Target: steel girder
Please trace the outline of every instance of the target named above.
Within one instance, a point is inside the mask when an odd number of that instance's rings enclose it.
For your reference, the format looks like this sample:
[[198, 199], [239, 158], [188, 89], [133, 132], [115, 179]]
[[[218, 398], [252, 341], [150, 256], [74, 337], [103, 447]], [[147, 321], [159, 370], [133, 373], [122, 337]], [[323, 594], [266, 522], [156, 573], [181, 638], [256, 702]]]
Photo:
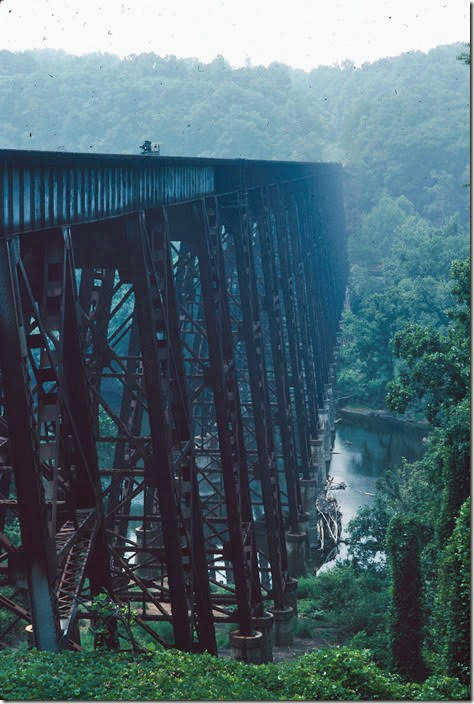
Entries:
[[[253, 619], [262, 615], [264, 595], [279, 609], [287, 605], [291, 581], [286, 538], [307, 531], [302, 481], [318, 476], [313, 444], [327, 431], [333, 359], [344, 296], [347, 265], [340, 184], [308, 177], [252, 188], [243, 184], [233, 192], [132, 213], [91, 224], [65, 226], [0, 240], [1, 413], [0, 418], [0, 521], [18, 515], [21, 528], [21, 547], [0, 533], [0, 576], [17, 590], [19, 599], [3, 596], [0, 604], [14, 620], [31, 618], [37, 647], [56, 650], [78, 640], [77, 618], [90, 616], [87, 603], [92, 596], [105, 590], [116, 602], [133, 605], [137, 623], [160, 642], [183, 649], [216, 651], [214, 623], [234, 621], [243, 636], [252, 634]], [[168, 643], [152, 623], [167, 620], [173, 625], [174, 638]], [[113, 629], [108, 636], [109, 646], [118, 644]], [[26, 576], [29, 596], [21, 587]]]
[[10, 502], [18, 512], [22, 542], [21, 547], [9, 552], [9, 573], [16, 584], [26, 577], [35, 641], [39, 648], [58, 650], [69, 638], [74, 628], [78, 599], [88, 570], [92, 593], [111, 586], [107, 566], [99, 547], [104, 543], [97, 457], [91, 429], [87, 384], [81, 351], [75, 292], [75, 274], [69, 228], [46, 232], [21, 245], [18, 238], [1, 240], [1, 358], [10, 454], [14, 472], [16, 498]]

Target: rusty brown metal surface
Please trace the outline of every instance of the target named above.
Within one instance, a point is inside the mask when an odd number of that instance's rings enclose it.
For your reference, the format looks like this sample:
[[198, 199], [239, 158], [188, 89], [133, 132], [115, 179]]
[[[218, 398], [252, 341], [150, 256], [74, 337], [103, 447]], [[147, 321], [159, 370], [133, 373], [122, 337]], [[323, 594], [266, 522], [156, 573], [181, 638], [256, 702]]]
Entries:
[[[264, 598], [272, 598], [275, 608], [286, 608], [295, 560], [287, 551], [287, 534], [301, 536], [307, 518], [302, 481], [320, 481], [325, 471], [321, 456], [315, 461], [314, 442], [330, 437], [332, 370], [347, 273], [341, 175], [339, 165], [110, 155], [59, 154], [2, 150], [0, 154], [0, 282], [3, 295], [0, 312], [0, 529], [21, 526], [20, 545], [0, 532], [0, 581], [18, 596], [0, 598], [0, 607], [10, 614], [0, 643], [14, 645], [15, 623], [31, 617], [36, 645], [51, 650], [78, 644], [78, 618], [91, 616], [88, 605], [101, 590], [118, 604], [133, 606], [138, 624], [160, 643], [186, 650], [216, 652], [214, 624], [233, 622], [243, 635], [251, 633], [254, 619], [262, 615]], [[169, 642], [153, 627], [159, 620], [171, 622], [175, 636]], [[123, 643], [111, 629], [109, 645]]]

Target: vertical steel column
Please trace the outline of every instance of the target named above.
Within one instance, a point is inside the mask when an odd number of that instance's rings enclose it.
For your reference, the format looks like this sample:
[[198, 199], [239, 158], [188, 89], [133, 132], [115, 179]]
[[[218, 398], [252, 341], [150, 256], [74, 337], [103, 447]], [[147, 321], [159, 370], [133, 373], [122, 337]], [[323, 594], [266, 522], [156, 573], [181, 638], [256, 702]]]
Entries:
[[[225, 284], [222, 288], [222, 346], [224, 357], [227, 363], [225, 368], [226, 384], [231, 415], [234, 419], [240, 455], [240, 487], [241, 507], [244, 530], [242, 534], [245, 570], [249, 584], [251, 611], [254, 606], [252, 616], [260, 616], [263, 612], [263, 606], [256, 548], [250, 490], [250, 480], [245, 445], [240, 396], [234, 353], [228, 288]], [[215, 240], [217, 247], [216, 251], [217, 255], [216, 260], [220, 279], [223, 283], [227, 281], [221, 238], [218, 233], [223, 231], [219, 216], [218, 198], [208, 198], [203, 201], [207, 204], [206, 211], [207, 224], [212, 235], [218, 235]]]
[[318, 430], [317, 393], [316, 388], [317, 384], [314, 355], [310, 330], [311, 326], [310, 305], [308, 301], [308, 289], [305, 274], [304, 262], [306, 255], [302, 246], [301, 229], [298, 209], [295, 198], [295, 185], [287, 186], [287, 203], [289, 222], [289, 240], [295, 276], [296, 301], [301, 323], [300, 331], [301, 335], [301, 353], [304, 365], [305, 388], [308, 412], [308, 427], [311, 437], [316, 439]]
[[289, 230], [288, 215], [281, 185], [275, 186], [273, 203], [277, 221], [277, 245], [279, 254], [280, 272], [280, 279], [285, 311], [287, 333], [291, 372], [291, 378], [295, 401], [296, 420], [301, 458], [301, 467], [303, 478], [309, 478], [310, 459], [309, 436], [303, 372], [300, 352], [302, 345], [301, 341], [304, 311], [298, 310], [296, 303], [296, 291], [295, 272], [289, 246]]
[[283, 526], [273, 434], [273, 428], [267, 383], [263, 341], [251, 241], [249, 214], [245, 203], [241, 197], [240, 208], [230, 212], [226, 219], [235, 247], [235, 257], [239, 283], [240, 300], [243, 314], [243, 332], [246, 348], [258, 457], [259, 477], [261, 481], [265, 523], [267, 530], [267, 539], [272, 579], [272, 594], [276, 608], [282, 608], [284, 604], [284, 588], [287, 565]]
[[[11, 461], [9, 456], [8, 443], [8, 425], [4, 416], [0, 416], [0, 500], [8, 500], [11, 482]], [[0, 532], [4, 532], [7, 510], [7, 505], [4, 504], [0, 506]], [[3, 391], [1, 385], [0, 388], [0, 404], [1, 406]]]
[[255, 548], [252, 544], [250, 499], [248, 495], [248, 476], [241, 429], [240, 412], [230, 329], [223, 271], [219, 225], [217, 219], [217, 204], [215, 199], [201, 202], [201, 208], [194, 207], [195, 217], [202, 226], [202, 236], [198, 238], [197, 250], [200, 274], [202, 295], [207, 332], [212, 381], [215, 403], [229, 533], [230, 552], [229, 556], [232, 560], [239, 616], [240, 634], [246, 636], [252, 633], [252, 603], [253, 581], [259, 577], [251, 572], [256, 561]]
[[[83, 354], [83, 348], [78, 317], [78, 303], [70, 228], [62, 228], [61, 232], [65, 258], [63, 308], [61, 396], [68, 408], [75, 431], [75, 440], [80, 450], [77, 471], [77, 481], [75, 495], [77, 509], [94, 508], [96, 513], [96, 533], [88, 563], [88, 574], [93, 597], [104, 589], [108, 592], [113, 592], [106, 543], [101, 491], [95, 442], [91, 404]], [[115, 644], [115, 636], [111, 632], [111, 643]]]
[[164, 379], [159, 360], [160, 354], [159, 347], [167, 343], [156, 330], [155, 313], [152, 297], [150, 264], [147, 250], [148, 246], [144, 212], [135, 217], [127, 219], [125, 224], [127, 240], [129, 244], [135, 296], [135, 302], [142, 349], [145, 384], [152, 441], [153, 455], [151, 462], [150, 475], [156, 484], [160, 509], [166, 562], [168, 570], [168, 579], [176, 647], [183, 650], [191, 650], [192, 640], [189, 602], [183, 565], [173, 461], [171, 450], [172, 442], [172, 419], [167, 408], [166, 390], [169, 380]]
[[159, 218], [157, 213], [154, 218], [150, 218], [150, 232], [152, 239], [152, 252], [157, 260], [155, 264], [161, 272], [166, 293], [165, 300], [167, 311], [167, 326], [172, 355], [174, 387], [171, 391], [174, 406], [175, 434], [181, 445], [187, 447], [186, 456], [183, 462], [183, 470], [190, 485], [190, 507], [185, 496], [183, 511], [190, 511], [190, 533], [192, 554], [187, 557], [191, 561], [196, 618], [196, 627], [200, 649], [217, 655], [217, 648], [212, 617], [212, 608], [204, 540], [203, 522], [196, 471], [190, 413], [185, 376], [181, 342], [179, 331], [177, 312], [177, 304], [172, 267], [169, 238], [169, 227], [167, 209], [163, 208]]
[[302, 181], [296, 189], [296, 195], [300, 226], [302, 250], [305, 254], [303, 260], [307, 290], [310, 322], [309, 327], [311, 336], [316, 376], [316, 389], [318, 406], [322, 408], [325, 378], [324, 361], [324, 344], [322, 331], [323, 323], [320, 290], [319, 292], [318, 270], [315, 266], [313, 258], [313, 251], [315, 247], [310, 230], [309, 215], [311, 203], [307, 195], [307, 185]]
[[327, 384], [329, 373], [329, 365], [331, 357], [333, 334], [332, 302], [334, 294], [333, 285], [329, 270], [331, 263], [328, 240], [329, 236], [327, 229], [326, 214], [323, 208], [320, 182], [308, 183], [304, 186], [309, 225], [309, 251], [312, 262], [312, 269], [318, 291], [319, 315], [322, 322], [322, 328], [324, 332], [322, 342], [323, 383]]
[[19, 239], [0, 239], [0, 354], [6, 402], [9, 412], [9, 441], [19, 507], [20, 524], [30, 598], [32, 619], [36, 645], [40, 649], [59, 651], [61, 638], [54, 587], [54, 565], [50, 557], [55, 553], [53, 541], [49, 534], [47, 514], [41, 483], [39, 460], [39, 447], [29, 387], [25, 321], [22, 315], [18, 274], [19, 250]]
[[[140, 401], [136, 378], [142, 370], [142, 363], [139, 358], [140, 350], [140, 342], [136, 311], [134, 311], [131, 321], [127, 359], [125, 363], [126, 378], [120, 408], [120, 420], [131, 436], [136, 437], [140, 435], [143, 417], [143, 405]], [[128, 527], [128, 518], [120, 518], [120, 513], [126, 514], [130, 511], [131, 499], [123, 501], [131, 491], [134, 481], [120, 475], [112, 476], [108, 502], [109, 524], [116, 536], [116, 547], [123, 550]], [[114, 452], [113, 463], [113, 468], [124, 469], [130, 467], [136, 460], [130, 442], [125, 442], [116, 443]], [[116, 513], [115, 508], [121, 502], [121, 507]]]
[[289, 518], [290, 529], [292, 533], [298, 533], [299, 507], [299, 501], [297, 485], [296, 457], [293, 439], [291, 410], [288, 379], [285, 356], [282, 315], [278, 280], [272, 236], [272, 226], [269, 207], [269, 198], [267, 189], [260, 189], [262, 217], [257, 214], [257, 230], [261, 254], [261, 262], [263, 271], [265, 287], [265, 305], [268, 315], [278, 408], [278, 417], [287, 485]]
[[[83, 316], [80, 321], [81, 335], [86, 352], [90, 348], [91, 356], [87, 371], [88, 380], [100, 394], [101, 374], [107, 363], [107, 334], [114, 288], [115, 268], [109, 268], [87, 267], [82, 270], [79, 292], [79, 303]], [[99, 406], [98, 395], [91, 395], [93, 425], [95, 433], [99, 435]]]

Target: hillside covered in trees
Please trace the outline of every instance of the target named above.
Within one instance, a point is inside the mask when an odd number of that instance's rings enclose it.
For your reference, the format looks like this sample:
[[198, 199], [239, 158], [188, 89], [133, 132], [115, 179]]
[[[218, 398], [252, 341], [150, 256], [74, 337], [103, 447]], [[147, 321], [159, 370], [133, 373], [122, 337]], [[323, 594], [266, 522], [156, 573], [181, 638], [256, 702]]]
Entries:
[[382, 194], [407, 197], [420, 215], [438, 223], [458, 211], [464, 225], [468, 216], [468, 191], [461, 186], [469, 181], [469, 71], [455, 58], [465, 47], [461, 44], [437, 47], [428, 53], [414, 52], [357, 67], [347, 62], [340, 66], [318, 67], [308, 73], [275, 63], [266, 68], [249, 66], [233, 70], [221, 56], [208, 65], [193, 59], [161, 58], [154, 54], [133, 55], [123, 59], [107, 54], [92, 54], [79, 57], [56, 51], [0, 52], [0, 148], [135, 153], [144, 138], [160, 142], [162, 154], [210, 157], [339, 161], [348, 167], [352, 200], [348, 213], [349, 227], [354, 226], [355, 211], [366, 212], [377, 203]]
[[[161, 143], [161, 154], [343, 162], [346, 175], [346, 212], [351, 270], [337, 392], [350, 403], [425, 416], [431, 425], [426, 454], [421, 461], [395, 469], [383, 478], [372, 506], [363, 508], [349, 526], [348, 560], [320, 576], [299, 580], [300, 624], [345, 623], [347, 648], [312, 654], [286, 667], [270, 665], [260, 669], [181, 656], [178, 665], [165, 654], [144, 655], [123, 663], [113, 655], [102, 655], [108, 666], [92, 665], [88, 654], [81, 655], [80, 667], [91, 673], [90, 685], [71, 694], [69, 671], [78, 666], [71, 653], [63, 654], [62, 683], [47, 696], [131, 698], [207, 698], [210, 669], [217, 674], [214, 697], [250, 698], [249, 681], [257, 698], [388, 699], [466, 699], [469, 680], [470, 513], [469, 364], [470, 294], [469, 255], [469, 69], [457, 58], [466, 46], [459, 44], [382, 60], [357, 68], [352, 64], [317, 68], [308, 73], [279, 64], [232, 69], [221, 56], [209, 64], [146, 53], [125, 58], [101, 54], [78, 57], [54, 51], [0, 52], [0, 148], [135, 153], [145, 137]], [[44, 682], [55, 668], [50, 655], [22, 653], [19, 666], [13, 655], [4, 655], [4, 692], [9, 696], [44, 695]], [[140, 671], [134, 680], [124, 684], [120, 679], [127, 665]], [[150, 683], [149, 669], [155, 672], [162, 667], [162, 681]]]

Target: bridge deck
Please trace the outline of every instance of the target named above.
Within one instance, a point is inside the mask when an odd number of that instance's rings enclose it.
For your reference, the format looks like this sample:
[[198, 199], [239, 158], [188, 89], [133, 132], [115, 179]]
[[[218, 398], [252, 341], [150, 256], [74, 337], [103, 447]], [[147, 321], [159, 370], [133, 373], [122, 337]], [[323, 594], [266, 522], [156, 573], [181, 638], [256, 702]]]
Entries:
[[308, 175], [325, 174], [341, 167], [335, 164], [317, 164], [302, 162], [265, 161], [234, 159], [218, 159], [145, 155], [93, 154], [12, 150], [0, 150], [0, 233], [26, 232], [32, 230], [46, 229], [57, 225], [93, 222], [146, 208], [153, 208], [167, 204], [191, 200], [207, 194], [229, 192], [237, 189], [243, 179], [247, 187], [297, 179]]

